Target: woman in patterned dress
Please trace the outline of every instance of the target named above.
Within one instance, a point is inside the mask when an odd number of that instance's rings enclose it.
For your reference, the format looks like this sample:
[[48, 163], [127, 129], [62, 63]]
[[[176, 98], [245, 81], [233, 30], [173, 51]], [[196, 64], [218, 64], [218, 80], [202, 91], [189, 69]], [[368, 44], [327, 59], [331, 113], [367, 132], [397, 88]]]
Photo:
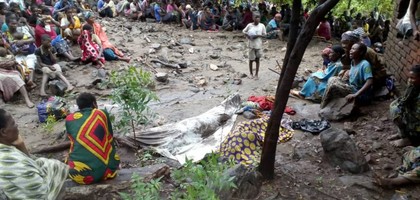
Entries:
[[23, 140], [19, 133], [18, 127], [13, 118], [9, 113], [2, 109], [0, 109], [0, 191], [6, 195], [8, 199], [45, 199], [52, 200], [56, 199], [68, 175], [68, 166], [57, 160], [42, 158], [32, 159], [29, 154], [26, 148]]

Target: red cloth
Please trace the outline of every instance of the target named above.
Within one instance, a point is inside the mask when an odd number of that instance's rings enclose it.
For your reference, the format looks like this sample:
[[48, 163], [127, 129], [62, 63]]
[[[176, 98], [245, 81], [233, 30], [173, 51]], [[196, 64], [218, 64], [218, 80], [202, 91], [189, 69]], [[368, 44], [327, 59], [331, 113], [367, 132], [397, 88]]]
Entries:
[[41, 39], [42, 37], [42, 35], [46, 34], [50, 36], [51, 38], [51, 40], [53, 40], [55, 39], [57, 35], [55, 31], [54, 30], [55, 27], [51, 26], [51, 30], [52, 31], [48, 32], [44, 29], [45, 28], [39, 25], [36, 25], [35, 30], [35, 45], [38, 47], [40, 47], [42, 43]]
[[78, 42], [82, 51], [82, 56], [81, 60], [84, 61], [99, 61], [103, 63], [105, 63], [105, 60], [103, 56], [99, 55], [100, 52], [99, 51], [100, 48], [98, 44], [94, 43], [91, 38], [91, 34], [90, 31], [86, 30], [84, 30], [78, 39]]
[[244, 27], [245, 29], [245, 26], [249, 25], [248, 24], [253, 22], [253, 13], [250, 11], [246, 11], [243, 15], [243, 19], [242, 24]]
[[251, 101], [259, 104], [260, 108], [264, 110], [271, 110], [273, 108], [274, 102], [267, 100], [266, 96], [250, 96], [248, 99], [248, 101]]
[[326, 40], [330, 40], [331, 38], [331, 27], [329, 22], [328, 21], [324, 21], [320, 23], [318, 30], [318, 36], [324, 37]]
[[[267, 96], [250, 96], [247, 101], [251, 101], [259, 104], [260, 108], [264, 110], [272, 110], [272, 109], [274, 106], [274, 98], [272, 97], [268, 98]], [[287, 105], [284, 112], [287, 114], [292, 115], [296, 114], [295, 110], [288, 106]]]

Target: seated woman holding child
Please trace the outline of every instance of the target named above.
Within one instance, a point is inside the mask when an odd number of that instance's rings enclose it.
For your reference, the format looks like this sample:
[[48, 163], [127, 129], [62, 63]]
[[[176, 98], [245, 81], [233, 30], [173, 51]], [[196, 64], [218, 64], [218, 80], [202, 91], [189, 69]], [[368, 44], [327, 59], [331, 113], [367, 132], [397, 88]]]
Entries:
[[101, 41], [98, 36], [94, 33], [92, 25], [86, 24], [83, 27], [82, 33], [79, 37], [78, 39], [78, 43], [82, 51], [82, 55], [81, 59], [85, 64], [92, 62], [92, 64], [96, 66], [98, 69], [103, 68], [104, 68], [105, 59], [102, 55], [103, 49]]
[[103, 50], [103, 54], [106, 60], [110, 61], [115, 60], [119, 60], [127, 62], [130, 62], [130, 58], [124, 56], [124, 54], [120, 51], [112, 44], [110, 43], [108, 38], [104, 30], [100, 24], [96, 22], [95, 21], [95, 17], [93, 12], [86, 12], [85, 17], [86, 23], [93, 27], [93, 33], [97, 35], [100, 39]]
[[25, 87], [25, 83], [24, 79], [25, 75], [21, 67], [15, 60], [14, 55], [9, 55], [6, 49], [0, 46], [0, 91], [2, 94], [4, 101], [10, 101], [15, 93], [16, 93], [18, 90], [23, 97], [25, 101], [27, 106], [30, 108], [34, 107], [34, 105], [29, 98], [28, 93]]
[[399, 133], [391, 136], [387, 139], [394, 140], [391, 144], [397, 147], [402, 147], [410, 145], [420, 145], [420, 63], [411, 68], [409, 75], [408, 87], [405, 92], [403, 96], [392, 102], [390, 106], [390, 112], [391, 118], [397, 126], [399, 130]]
[[34, 43], [35, 41], [31, 34], [23, 29], [18, 30], [18, 22], [16, 18], [7, 18], [6, 22], [8, 26], [8, 30], [4, 34], [7, 41], [10, 45], [9, 49], [15, 56], [15, 60], [23, 67], [25, 72], [28, 72], [29, 76], [27, 84], [32, 88], [36, 87], [36, 85], [33, 81], [33, 73], [35, 68], [36, 62], [36, 57], [34, 54], [36, 48]]
[[338, 75], [342, 68], [341, 58], [344, 54], [344, 49], [338, 45], [334, 45], [328, 52], [328, 56], [330, 61], [325, 69], [324, 67], [318, 71], [312, 74], [311, 75], [303, 86], [300, 92], [292, 89], [291, 94], [300, 98], [308, 99], [313, 101], [317, 101], [319, 102], [322, 98], [324, 94], [329, 79], [334, 76]]
[[361, 43], [355, 43], [350, 50], [351, 66], [350, 70], [344, 73], [344, 77], [341, 78], [337, 77], [332, 77], [328, 82], [326, 90], [321, 103], [321, 108], [323, 108], [334, 98], [340, 98], [345, 97], [348, 102], [354, 102], [358, 105], [362, 105], [369, 104], [373, 96], [372, 91], [373, 78], [371, 66], [367, 60], [365, 60], [365, 55], [367, 51], [367, 46]]
[[81, 22], [78, 16], [77, 15], [76, 8], [72, 7], [66, 9], [65, 14], [62, 15], [60, 19], [61, 31], [62, 35], [70, 41], [72, 42], [76, 42], [78, 37], [81, 33], [81, 29], [82, 27]]

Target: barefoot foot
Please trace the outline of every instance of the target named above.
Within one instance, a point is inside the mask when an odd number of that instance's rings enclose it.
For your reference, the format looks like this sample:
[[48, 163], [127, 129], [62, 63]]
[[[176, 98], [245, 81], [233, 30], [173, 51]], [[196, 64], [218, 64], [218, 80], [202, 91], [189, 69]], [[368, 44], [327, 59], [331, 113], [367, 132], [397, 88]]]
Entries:
[[74, 88], [75, 87], [71, 85], [69, 86], [68, 86], [67, 90], [64, 92], [71, 92]]
[[393, 140], [400, 139], [401, 138], [400, 134], [394, 134], [390, 136], [385, 139], [392, 141]]
[[299, 91], [295, 90], [291, 90], [290, 93], [292, 95], [295, 97], [299, 98], [300, 99], [304, 99], [304, 96], [301, 95]]
[[27, 101], [26, 104], [28, 108], [33, 108], [34, 107], [34, 103], [30, 102], [32, 101]]
[[405, 147], [411, 145], [411, 143], [409, 139], [405, 138], [401, 139], [400, 139], [390, 142], [392, 146], [393, 145], [395, 147]]

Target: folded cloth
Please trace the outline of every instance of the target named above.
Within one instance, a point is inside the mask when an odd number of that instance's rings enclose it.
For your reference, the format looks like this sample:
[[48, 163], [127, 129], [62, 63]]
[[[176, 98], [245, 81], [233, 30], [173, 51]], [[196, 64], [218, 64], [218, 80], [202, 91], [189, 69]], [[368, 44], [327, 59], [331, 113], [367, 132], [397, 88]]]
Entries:
[[317, 120], [301, 119], [300, 121], [294, 122], [293, 121], [292, 128], [295, 129], [299, 129], [303, 131], [309, 132], [315, 134], [317, 134], [331, 127], [330, 123], [328, 121], [324, 120]]

